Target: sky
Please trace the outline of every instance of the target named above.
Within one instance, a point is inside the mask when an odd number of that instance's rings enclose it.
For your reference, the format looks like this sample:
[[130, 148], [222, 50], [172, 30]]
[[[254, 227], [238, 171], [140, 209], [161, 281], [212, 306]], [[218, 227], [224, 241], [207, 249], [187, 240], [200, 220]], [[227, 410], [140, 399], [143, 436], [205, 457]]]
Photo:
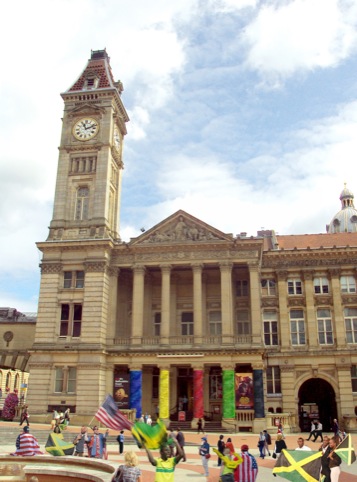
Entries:
[[93, 50], [107, 49], [115, 79], [124, 82], [122, 99], [130, 118], [124, 143], [124, 165], [121, 200], [120, 237], [127, 241], [181, 209], [226, 233], [256, 235], [259, 229], [273, 229], [281, 235], [325, 232], [326, 226], [340, 207], [339, 195], [345, 184], [357, 196], [357, 2], [353, 0], [85, 0], [13, 0], [2, 4], [0, 99], [0, 306], [14, 307], [22, 312], [37, 312], [41, 257], [35, 243], [46, 240], [52, 215], [63, 107], [61, 96], [81, 74]]

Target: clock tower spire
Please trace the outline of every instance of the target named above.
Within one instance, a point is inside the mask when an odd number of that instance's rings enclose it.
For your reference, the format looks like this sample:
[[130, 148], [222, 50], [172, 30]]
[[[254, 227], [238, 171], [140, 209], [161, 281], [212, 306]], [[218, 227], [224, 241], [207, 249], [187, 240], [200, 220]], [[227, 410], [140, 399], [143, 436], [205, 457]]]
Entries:
[[64, 103], [63, 124], [59, 155], [53, 216], [50, 226], [49, 240], [111, 239], [119, 240], [119, 221], [122, 160], [123, 139], [126, 133], [126, 123], [129, 119], [121, 99], [123, 88], [122, 82], [114, 80], [110, 64], [110, 59], [105, 49], [92, 52], [85, 68], [77, 80], [62, 96]]

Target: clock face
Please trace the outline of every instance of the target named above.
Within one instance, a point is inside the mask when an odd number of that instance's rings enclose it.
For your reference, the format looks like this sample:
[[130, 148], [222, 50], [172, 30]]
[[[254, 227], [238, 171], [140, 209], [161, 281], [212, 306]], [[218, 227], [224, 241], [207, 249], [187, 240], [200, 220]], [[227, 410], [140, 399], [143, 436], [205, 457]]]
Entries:
[[79, 120], [74, 124], [72, 132], [75, 138], [81, 141], [86, 141], [91, 139], [97, 134], [99, 130], [99, 124], [95, 119], [88, 117]]
[[114, 138], [114, 143], [116, 148], [119, 149], [121, 141], [121, 139], [119, 131], [117, 127], [115, 127], [114, 131], [113, 140]]

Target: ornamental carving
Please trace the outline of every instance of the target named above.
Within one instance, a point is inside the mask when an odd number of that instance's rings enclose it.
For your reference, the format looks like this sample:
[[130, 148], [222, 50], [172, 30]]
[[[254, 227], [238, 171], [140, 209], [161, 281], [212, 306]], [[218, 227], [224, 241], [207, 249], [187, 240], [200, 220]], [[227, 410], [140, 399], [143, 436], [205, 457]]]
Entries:
[[302, 297], [298, 298], [290, 298], [289, 296], [288, 301], [288, 306], [291, 307], [302, 307], [306, 306], [306, 302], [305, 298]]
[[61, 263], [52, 263], [54, 264], [46, 263], [42, 263], [40, 266], [41, 270], [41, 274], [58, 274], [62, 273], [63, 269], [63, 267]]
[[313, 257], [309, 258], [299, 259], [295, 257], [290, 257], [286, 259], [278, 258], [267, 258], [263, 259], [262, 267], [264, 268], [285, 269], [294, 267], [298, 267], [313, 266], [311, 267], [320, 266], [328, 267], [331, 266], [340, 266], [344, 264], [357, 264], [357, 258], [355, 253], [351, 253], [349, 257], [345, 252], [343, 257], [333, 258]]
[[357, 303], [357, 294], [349, 294], [347, 295], [342, 295], [342, 303], [345, 304], [353, 303]]
[[84, 263], [85, 271], [88, 272], [105, 272], [108, 267], [106, 262], [86, 262]]
[[184, 217], [180, 216], [175, 224], [168, 227], [163, 227], [156, 230], [147, 238], [142, 241], [142, 243], [151, 243], [174, 242], [191, 241], [198, 242], [216, 240], [227, 240], [224, 238], [218, 236], [210, 230], [199, 225], [190, 220], [184, 219]]
[[261, 301], [261, 305], [263, 308], [272, 307], [278, 307], [278, 299], [276, 298], [270, 299], [272, 298], [263, 298]]
[[332, 305], [332, 297], [330, 296], [324, 296], [318, 295], [317, 297], [316, 295], [314, 300], [315, 306], [326, 305]]

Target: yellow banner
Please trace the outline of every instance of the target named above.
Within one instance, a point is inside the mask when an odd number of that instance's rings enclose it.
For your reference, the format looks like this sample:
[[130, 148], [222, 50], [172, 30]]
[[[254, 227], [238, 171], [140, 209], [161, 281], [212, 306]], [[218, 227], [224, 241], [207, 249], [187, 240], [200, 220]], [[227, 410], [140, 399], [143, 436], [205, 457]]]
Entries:
[[169, 419], [169, 370], [160, 370], [160, 374], [159, 395], [159, 417], [162, 419]]

